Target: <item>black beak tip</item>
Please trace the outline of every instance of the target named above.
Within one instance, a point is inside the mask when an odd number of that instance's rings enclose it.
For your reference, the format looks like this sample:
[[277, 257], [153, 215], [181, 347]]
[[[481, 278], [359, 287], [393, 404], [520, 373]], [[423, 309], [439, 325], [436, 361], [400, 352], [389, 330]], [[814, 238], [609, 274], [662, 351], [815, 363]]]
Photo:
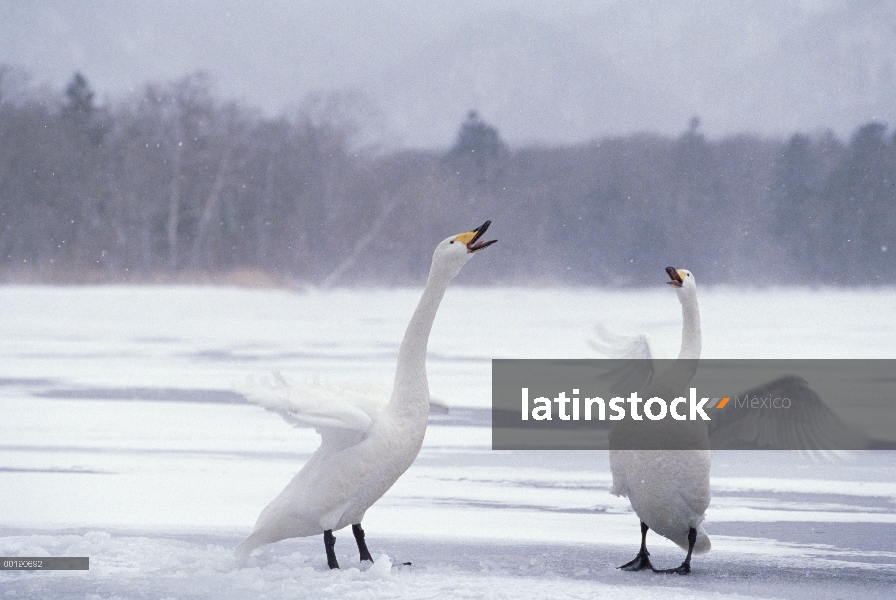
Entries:
[[483, 225], [478, 228], [474, 230], [475, 233], [472, 239], [468, 242], [467, 246], [470, 250], [477, 246], [476, 242], [480, 239], [488, 228], [491, 222], [489, 219]]
[[665, 282], [674, 286], [683, 284], [682, 278], [674, 267], [669, 266], [664, 269], [672, 281]]

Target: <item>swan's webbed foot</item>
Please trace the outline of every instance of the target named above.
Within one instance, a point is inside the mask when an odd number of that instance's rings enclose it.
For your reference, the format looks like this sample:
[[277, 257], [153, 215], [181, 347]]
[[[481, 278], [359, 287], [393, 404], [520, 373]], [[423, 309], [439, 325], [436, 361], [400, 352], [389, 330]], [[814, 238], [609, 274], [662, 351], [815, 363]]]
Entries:
[[358, 524], [352, 524], [352, 529], [359, 551], [361, 561], [367, 561], [374, 562], [365, 542], [365, 534], [359, 522]]
[[646, 547], [646, 535], [649, 528], [644, 522], [641, 522], [641, 527], [642, 541], [640, 549], [635, 559], [617, 568], [628, 571], [638, 571], [646, 569], [654, 570], [649, 558], [649, 553]]
[[335, 537], [332, 532], [332, 530], [324, 530], [324, 541], [328, 565], [330, 569], [340, 569], [335, 553]]
[[670, 569], [664, 569], [660, 570], [654, 569], [654, 572], [664, 574], [674, 574], [685, 575], [690, 574], [691, 570], [690, 566], [689, 561], [685, 561], [679, 567]]
[[646, 569], [654, 570], [649, 558], [649, 553], [646, 549], [639, 552], [633, 560], [617, 568], [627, 571], [638, 571]]
[[691, 572], [690, 564], [693, 548], [695, 544], [697, 533], [696, 528], [690, 528], [688, 534], [689, 548], [684, 562], [678, 567], [673, 569], [653, 570], [658, 573], [686, 575]]

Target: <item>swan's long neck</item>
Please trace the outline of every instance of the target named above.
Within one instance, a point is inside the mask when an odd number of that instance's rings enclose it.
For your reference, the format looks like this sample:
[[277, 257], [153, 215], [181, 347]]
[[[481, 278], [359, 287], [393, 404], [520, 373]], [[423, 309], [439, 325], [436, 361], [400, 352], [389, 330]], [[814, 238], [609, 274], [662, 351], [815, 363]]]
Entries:
[[699, 310], [698, 302], [695, 296], [689, 295], [682, 299], [682, 311], [683, 321], [681, 350], [678, 359], [699, 359], [701, 354], [702, 346], [702, 339]]
[[431, 273], [417, 307], [409, 323], [399, 349], [393, 391], [389, 408], [396, 410], [418, 412], [422, 409], [427, 415], [429, 408], [429, 392], [425, 364], [428, 340], [437, 310], [451, 278]]

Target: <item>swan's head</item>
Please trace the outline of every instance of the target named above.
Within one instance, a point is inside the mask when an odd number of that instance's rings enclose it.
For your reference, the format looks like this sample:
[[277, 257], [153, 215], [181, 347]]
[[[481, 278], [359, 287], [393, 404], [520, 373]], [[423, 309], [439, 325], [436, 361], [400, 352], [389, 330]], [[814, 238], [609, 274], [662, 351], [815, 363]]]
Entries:
[[675, 287], [680, 299], [686, 296], [696, 295], [696, 279], [690, 271], [683, 269], [677, 269], [670, 266], [665, 269], [671, 280], [666, 283]]
[[433, 274], [437, 273], [446, 275], [450, 278], [455, 276], [466, 262], [477, 252], [495, 243], [497, 239], [485, 242], [479, 240], [491, 224], [487, 220], [483, 225], [471, 231], [446, 238], [436, 248], [433, 256], [432, 269]]

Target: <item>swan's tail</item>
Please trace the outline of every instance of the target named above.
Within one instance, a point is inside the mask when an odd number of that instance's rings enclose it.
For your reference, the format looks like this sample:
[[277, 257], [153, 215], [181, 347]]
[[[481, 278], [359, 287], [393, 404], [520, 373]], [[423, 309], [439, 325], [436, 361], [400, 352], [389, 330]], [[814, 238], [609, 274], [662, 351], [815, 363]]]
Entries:
[[263, 535], [259, 531], [255, 531], [234, 548], [234, 555], [239, 558], [246, 558], [257, 548], [268, 542], [263, 539]]
[[[693, 552], [697, 554], [703, 554], [709, 552], [711, 548], [711, 542], [702, 524], [697, 529], [697, 538], [694, 547]], [[687, 547], [687, 543], [685, 543], [684, 548], [686, 551]]]
[[[689, 544], [688, 536], [689, 530], [693, 521], [689, 519], [674, 519], [670, 521], [661, 519], [657, 520], [646, 520], [642, 519], [649, 527], [654, 532], [668, 539], [687, 552]], [[698, 554], [702, 554], [710, 551], [712, 545], [701, 521], [696, 525], [697, 535], [692, 553]]]
[[[702, 524], [697, 526], [697, 536], [693, 550], [693, 554], [703, 554], [709, 552], [711, 548], [711, 542]], [[681, 530], [677, 535], [671, 536], [660, 533], [675, 543], [685, 551], [688, 549], [689, 543], [687, 536], [687, 531]]]

